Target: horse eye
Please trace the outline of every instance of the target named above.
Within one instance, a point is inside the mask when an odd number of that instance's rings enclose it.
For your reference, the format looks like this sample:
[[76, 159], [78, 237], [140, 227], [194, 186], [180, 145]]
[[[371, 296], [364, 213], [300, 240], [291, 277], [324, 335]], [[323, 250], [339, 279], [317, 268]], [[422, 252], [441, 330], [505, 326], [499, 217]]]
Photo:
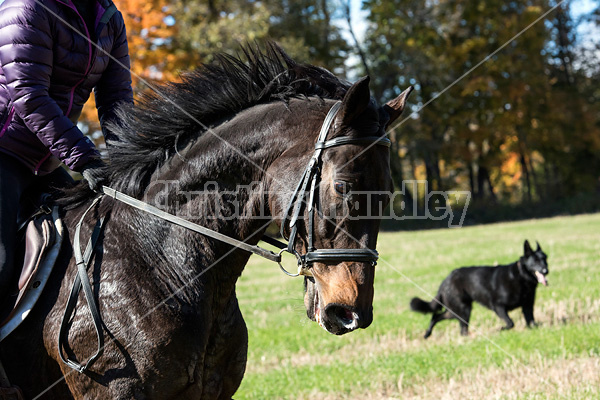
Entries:
[[334, 188], [336, 192], [340, 194], [345, 196], [346, 195], [351, 191], [351, 185], [349, 182], [341, 181], [336, 181], [338, 180], [334, 181]]

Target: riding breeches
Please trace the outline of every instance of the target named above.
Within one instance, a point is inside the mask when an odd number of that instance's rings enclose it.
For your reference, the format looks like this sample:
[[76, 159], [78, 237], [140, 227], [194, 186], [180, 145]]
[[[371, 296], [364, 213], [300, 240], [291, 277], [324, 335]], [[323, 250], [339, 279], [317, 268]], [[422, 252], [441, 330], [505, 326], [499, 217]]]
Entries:
[[50, 174], [42, 177], [36, 176], [23, 164], [18, 160], [5, 154], [0, 153], [0, 308], [10, 294], [17, 294], [9, 292], [11, 283], [16, 277], [15, 259], [17, 244], [17, 218], [22, 197], [28, 189], [45, 187], [51, 183], [55, 187], [64, 186], [72, 184], [73, 180], [63, 168], [59, 168]]

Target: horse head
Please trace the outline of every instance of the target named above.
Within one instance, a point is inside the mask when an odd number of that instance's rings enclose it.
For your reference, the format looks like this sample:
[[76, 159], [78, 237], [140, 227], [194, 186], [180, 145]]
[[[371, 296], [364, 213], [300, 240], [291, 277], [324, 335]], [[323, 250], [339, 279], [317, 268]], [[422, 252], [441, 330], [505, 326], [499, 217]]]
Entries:
[[[281, 216], [282, 235], [291, 239], [293, 250], [301, 261], [308, 264], [304, 272], [305, 304], [308, 317], [333, 334], [339, 335], [371, 325], [373, 317], [372, 309], [377, 237], [382, 213], [389, 202], [392, 189], [389, 160], [389, 142], [385, 137], [385, 130], [401, 113], [412, 87], [382, 107], [378, 107], [370, 95], [369, 78], [365, 77], [350, 87], [338, 106], [328, 101], [324, 105], [331, 110], [339, 106], [330, 126], [325, 126], [325, 144], [317, 145], [303, 176], [299, 176], [303, 168], [292, 162], [274, 163], [279, 177], [287, 177], [291, 182], [275, 184], [278, 190], [273, 190], [269, 202], [273, 211]], [[306, 185], [306, 189], [292, 195], [283, 185], [302, 187], [302, 180], [315, 181]], [[313, 174], [306, 174], [315, 158], [319, 158]], [[298, 218], [294, 219], [293, 211], [300, 206]], [[307, 157], [296, 157], [305, 163]], [[290, 204], [286, 212], [283, 204]], [[296, 226], [297, 236], [291, 226]]]

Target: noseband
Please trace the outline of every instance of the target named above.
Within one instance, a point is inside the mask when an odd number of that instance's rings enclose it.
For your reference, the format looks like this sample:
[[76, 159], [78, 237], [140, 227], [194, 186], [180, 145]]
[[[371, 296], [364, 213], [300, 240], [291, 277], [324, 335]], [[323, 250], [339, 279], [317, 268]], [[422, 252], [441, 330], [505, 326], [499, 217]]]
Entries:
[[[372, 136], [359, 138], [345, 137], [338, 137], [327, 141], [327, 136], [331, 126], [341, 106], [341, 102], [337, 101], [332, 107], [325, 118], [315, 145], [315, 150], [297, 185], [284, 214], [284, 219], [281, 225], [281, 236], [289, 241], [287, 247], [282, 249], [279, 254], [288, 252], [296, 256], [298, 263], [298, 274], [291, 274], [280, 265], [283, 272], [291, 276], [305, 275], [312, 276], [310, 268], [314, 262], [337, 263], [348, 261], [361, 262], [369, 262], [374, 266], [378, 259], [378, 251], [367, 248], [349, 249], [351, 248], [317, 249], [314, 245], [314, 219], [315, 193], [317, 185], [320, 181], [322, 161], [321, 157], [323, 150], [331, 148], [350, 144], [355, 145], [375, 144], [388, 147], [392, 144], [388, 138], [377, 136]], [[308, 218], [307, 235], [308, 246], [306, 254], [301, 255], [295, 250], [298, 234], [298, 221], [305, 204], [307, 205]], [[286, 224], [289, 219], [290, 236], [286, 239], [285, 230]], [[308, 195], [308, 202], [304, 201]]]

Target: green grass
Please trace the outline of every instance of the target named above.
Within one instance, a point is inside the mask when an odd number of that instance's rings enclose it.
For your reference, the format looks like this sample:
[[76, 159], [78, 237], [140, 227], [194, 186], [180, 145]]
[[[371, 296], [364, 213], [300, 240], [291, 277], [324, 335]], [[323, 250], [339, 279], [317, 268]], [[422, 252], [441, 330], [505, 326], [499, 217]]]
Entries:
[[[238, 284], [238, 297], [249, 331], [249, 357], [246, 375], [235, 399], [438, 398], [454, 385], [451, 398], [483, 397], [488, 398], [598, 398], [600, 383], [598, 370], [589, 378], [577, 365], [600, 366], [600, 214], [496, 224], [465, 228], [381, 234], [378, 247], [381, 257], [376, 274], [373, 324], [368, 328], [339, 337], [330, 335], [306, 318], [302, 298], [302, 281], [282, 275], [274, 264], [253, 257]], [[467, 265], [492, 265], [513, 262], [521, 255], [523, 239], [540, 243], [549, 257], [549, 287], [538, 287], [534, 314], [541, 327], [526, 329], [519, 309], [510, 313], [517, 326], [511, 331], [499, 332], [503, 322], [492, 312], [479, 306], [474, 307], [470, 323], [471, 336], [460, 338], [458, 321], [444, 321], [438, 324], [430, 340], [421, 339], [430, 317], [409, 311], [408, 303], [415, 295], [429, 300], [451, 269]], [[292, 267], [294, 260], [288, 259], [286, 263]]]

